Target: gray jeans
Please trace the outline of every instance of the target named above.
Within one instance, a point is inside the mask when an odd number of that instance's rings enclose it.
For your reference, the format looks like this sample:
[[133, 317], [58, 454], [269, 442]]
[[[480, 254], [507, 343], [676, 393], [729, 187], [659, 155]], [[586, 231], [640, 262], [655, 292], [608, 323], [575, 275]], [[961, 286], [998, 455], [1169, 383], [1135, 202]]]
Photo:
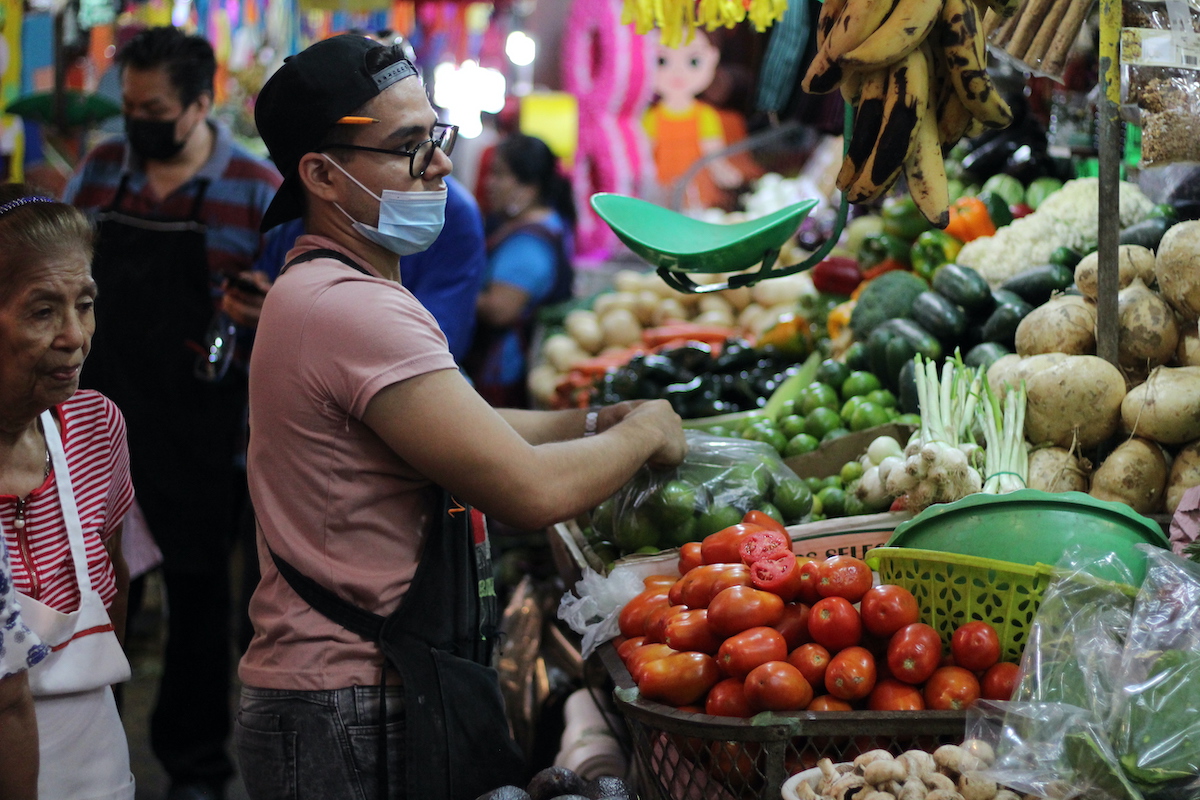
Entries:
[[[379, 800], [377, 770], [379, 746], [379, 687], [358, 686], [331, 691], [298, 691], [243, 687], [234, 733], [241, 774], [250, 799], [257, 800]], [[405, 797], [403, 688], [387, 687], [388, 800]]]

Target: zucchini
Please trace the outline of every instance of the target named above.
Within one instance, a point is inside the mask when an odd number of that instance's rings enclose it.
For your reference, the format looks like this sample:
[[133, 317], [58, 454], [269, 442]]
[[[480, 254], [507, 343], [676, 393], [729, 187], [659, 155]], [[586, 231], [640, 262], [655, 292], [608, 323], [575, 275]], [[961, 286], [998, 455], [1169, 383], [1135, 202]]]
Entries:
[[918, 353], [934, 360], [941, 359], [942, 347], [937, 339], [912, 320], [900, 318], [888, 319], [871, 332], [866, 345], [870, 370], [894, 391], [898, 388], [898, 374], [904, 363]]
[[1173, 220], [1165, 217], [1152, 217], [1127, 227], [1120, 232], [1119, 244], [1130, 244], [1143, 246], [1151, 250], [1157, 251], [1160, 242], [1165, 234], [1174, 224]]
[[1082, 259], [1083, 255], [1066, 246], [1062, 246], [1055, 249], [1051, 254], [1049, 259], [1050, 263], [1059, 265], [1072, 270]]
[[974, 269], [950, 263], [942, 266], [934, 272], [932, 283], [933, 289], [938, 293], [952, 302], [968, 310], [982, 310], [992, 308], [993, 302], [989, 285]]
[[1019, 300], [1015, 302], [1006, 302], [998, 305], [984, 325], [982, 333], [985, 342], [993, 342], [1002, 344], [1011, 349], [1015, 347], [1015, 336], [1016, 330], [1020, 323], [1034, 308], [1027, 303]]
[[1000, 288], [1015, 293], [1028, 303], [1035, 307], [1045, 304], [1055, 292], [1061, 291], [1075, 284], [1072, 270], [1058, 264], [1047, 264], [1028, 269], [1005, 281]]
[[972, 348], [966, 355], [964, 359], [964, 364], [969, 367], [981, 367], [986, 371], [996, 361], [1003, 356], [1013, 353], [1010, 349], [998, 342], [986, 342]]
[[898, 378], [898, 406], [903, 413], [920, 413], [918, 394], [915, 376], [916, 364], [911, 360], [901, 368]]
[[944, 343], [954, 344], [963, 334], [967, 325], [967, 318], [963, 309], [942, 295], [934, 291], [926, 291], [917, 296], [912, 305], [911, 312], [912, 319], [923, 328]]
[[1020, 296], [1013, 292], [1008, 290], [998, 288], [992, 291], [992, 295], [995, 305], [998, 306], [1007, 303], [1024, 303], [1025, 301]]
[[853, 342], [846, 350], [843, 356], [844, 363], [852, 371], [864, 371], [869, 369], [866, 346], [863, 342]]

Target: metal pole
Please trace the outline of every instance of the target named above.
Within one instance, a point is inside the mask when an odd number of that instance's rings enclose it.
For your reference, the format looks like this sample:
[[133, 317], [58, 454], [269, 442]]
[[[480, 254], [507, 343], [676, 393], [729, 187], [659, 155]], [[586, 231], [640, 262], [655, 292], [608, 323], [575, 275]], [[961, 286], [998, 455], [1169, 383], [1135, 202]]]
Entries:
[[1099, 202], [1097, 355], [1116, 366], [1118, 362], [1118, 252], [1120, 227], [1119, 206], [1119, 172], [1121, 160], [1121, 126], [1118, 113], [1120, 95], [1119, 40], [1122, 17], [1122, 0], [1100, 0], [1099, 74], [1100, 78], [1099, 125]]

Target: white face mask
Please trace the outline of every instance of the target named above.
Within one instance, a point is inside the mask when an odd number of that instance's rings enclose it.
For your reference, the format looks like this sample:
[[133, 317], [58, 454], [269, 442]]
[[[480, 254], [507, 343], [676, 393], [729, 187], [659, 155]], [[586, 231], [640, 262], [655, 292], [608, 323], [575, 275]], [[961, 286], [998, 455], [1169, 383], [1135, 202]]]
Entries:
[[334, 204], [351, 222], [354, 230], [368, 240], [400, 256], [410, 255], [426, 250], [436, 240], [444, 225], [447, 189], [436, 191], [407, 191], [383, 190], [382, 197], [376, 195], [344, 169], [337, 161], [331, 158], [331, 162], [357, 185], [380, 203], [378, 227], [371, 226], [354, 219], [340, 205]]

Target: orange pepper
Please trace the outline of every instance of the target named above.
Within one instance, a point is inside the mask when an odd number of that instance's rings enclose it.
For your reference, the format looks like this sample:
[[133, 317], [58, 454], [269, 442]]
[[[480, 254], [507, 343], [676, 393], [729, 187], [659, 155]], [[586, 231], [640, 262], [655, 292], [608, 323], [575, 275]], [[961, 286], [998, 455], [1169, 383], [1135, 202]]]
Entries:
[[954, 202], [949, 211], [949, 222], [945, 230], [948, 234], [965, 243], [981, 237], [994, 235], [996, 230], [984, 202], [975, 197], [965, 197]]
[[827, 317], [827, 328], [830, 338], [836, 339], [843, 330], [849, 325], [851, 314], [856, 303], [854, 300], [849, 300], [834, 307], [829, 313]]

